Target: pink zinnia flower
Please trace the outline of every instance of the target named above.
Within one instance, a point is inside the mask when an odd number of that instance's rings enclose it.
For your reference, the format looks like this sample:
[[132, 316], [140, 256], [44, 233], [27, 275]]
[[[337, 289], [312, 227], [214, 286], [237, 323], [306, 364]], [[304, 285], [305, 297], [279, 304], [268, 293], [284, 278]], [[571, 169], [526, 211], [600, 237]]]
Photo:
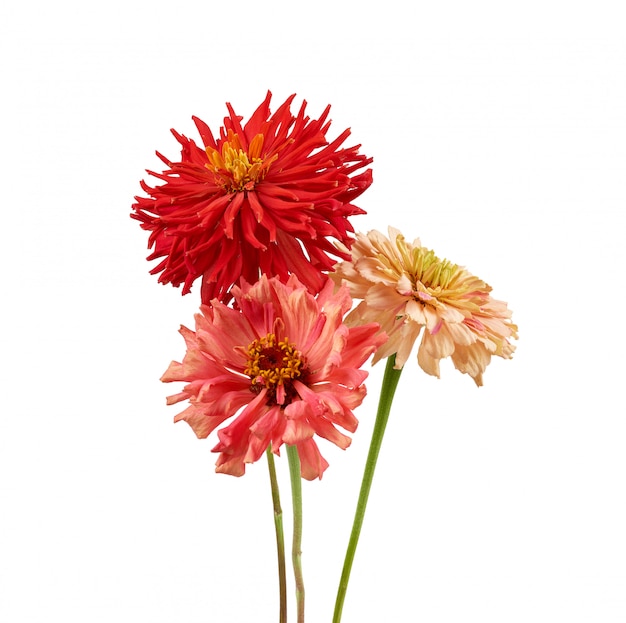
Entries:
[[163, 382], [182, 381], [187, 383], [182, 392], [168, 398], [168, 405], [188, 400], [190, 405], [173, 419], [187, 421], [199, 438], [204, 438], [229, 418], [235, 417], [230, 424], [218, 431], [219, 442], [212, 450], [220, 453], [216, 471], [237, 476], [244, 475], [245, 464], [257, 461], [269, 446], [276, 454], [284, 443], [296, 446], [300, 457], [302, 476], [307, 479], [321, 477], [328, 464], [319, 451], [314, 436], [322, 437], [345, 449], [350, 445], [350, 438], [337, 429], [355, 432], [358, 424], [352, 410], [362, 402], [366, 392], [363, 383], [368, 374], [359, 368], [385, 339], [376, 323], [349, 328], [342, 321], [352, 303], [346, 287], [333, 294], [333, 283], [329, 280], [316, 298], [293, 275], [285, 285], [277, 279], [263, 276], [255, 285], [244, 284], [234, 287], [235, 309], [215, 300], [196, 315], [196, 331], [180, 327], [188, 348], [182, 363], [172, 362], [162, 378]]
[[395, 368], [400, 369], [405, 364], [416, 341], [422, 335], [418, 351], [418, 363], [426, 373], [439, 377], [439, 361], [449, 356], [458, 370], [471, 376], [478, 386], [482, 385], [482, 376], [493, 355], [509, 359], [515, 348], [508, 339], [517, 337], [517, 326], [510, 321], [511, 314], [505, 303], [491, 298], [491, 287], [462, 267], [437, 257], [433, 251], [421, 246], [419, 238], [410, 245], [396, 229], [389, 227], [389, 239], [377, 231], [370, 231], [368, 235], [358, 234], [352, 248], [352, 260], [338, 265], [331, 277], [338, 283], [347, 283], [353, 298], [363, 299], [345, 321], [351, 326], [376, 321], [390, 338], [377, 350], [373, 362], [396, 354]]
[[338, 241], [347, 247], [351, 246], [353, 229], [347, 217], [365, 212], [351, 203], [373, 182], [370, 168], [356, 174], [373, 160], [358, 153], [360, 145], [347, 148], [340, 147], [351, 133], [348, 128], [331, 142], [327, 140], [329, 105], [318, 119], [312, 121], [305, 113], [304, 101], [295, 117], [289, 108], [295, 96], [291, 96], [271, 115], [269, 91], [264, 101], [245, 124], [228, 103], [228, 114], [217, 138], [202, 120], [194, 118], [203, 146], [172, 130], [182, 147], [180, 161], [174, 162], [156, 152], [168, 168], [163, 173], [147, 172], [165, 183], [153, 187], [142, 181], [141, 187], [149, 196], [136, 198], [132, 214], [150, 234], [148, 246], [154, 250], [147, 260], [163, 258], [151, 271], [162, 283], [183, 284], [183, 294], [188, 293], [197, 277], [202, 277], [201, 299], [206, 305], [214, 298], [228, 303], [232, 285], [244, 280], [254, 284], [262, 273], [284, 280], [293, 272], [313, 294], [320, 290], [337, 259], [349, 259], [349, 253], [337, 250], [332, 241]]

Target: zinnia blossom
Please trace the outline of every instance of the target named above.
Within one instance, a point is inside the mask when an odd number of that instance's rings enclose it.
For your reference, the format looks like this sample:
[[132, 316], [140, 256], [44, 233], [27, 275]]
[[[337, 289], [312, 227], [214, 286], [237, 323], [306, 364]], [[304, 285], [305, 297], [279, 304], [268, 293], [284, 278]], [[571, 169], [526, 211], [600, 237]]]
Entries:
[[361, 403], [367, 391], [363, 383], [368, 373], [359, 368], [385, 339], [376, 323], [350, 328], [343, 323], [343, 317], [353, 304], [345, 286], [333, 294], [334, 284], [329, 280], [316, 298], [292, 275], [286, 284], [275, 278], [262, 277], [256, 284], [232, 287], [236, 306], [230, 307], [215, 299], [210, 306], [204, 305], [195, 319], [196, 331], [180, 327], [188, 349], [181, 364], [173, 361], [161, 380], [165, 382], [182, 381], [187, 383], [182, 392], [168, 398], [168, 405], [188, 400], [190, 405], [173, 419], [187, 421], [199, 439], [205, 438], [226, 420], [234, 417], [233, 422], [217, 431], [219, 442], [212, 450], [219, 453], [216, 471], [237, 476], [245, 474], [245, 464], [257, 461], [269, 446], [276, 454], [284, 443], [296, 446], [301, 462], [302, 477], [311, 480], [322, 475], [328, 464], [320, 453], [314, 436], [322, 437], [345, 449], [352, 441], [336, 427], [353, 433], [358, 425], [352, 410]]
[[137, 197], [131, 214], [150, 234], [148, 246], [153, 249], [147, 260], [163, 258], [150, 272], [159, 275], [159, 282], [183, 287], [183, 294], [188, 293], [194, 281], [202, 275], [201, 299], [206, 305], [214, 298], [228, 303], [231, 286], [243, 280], [254, 284], [262, 273], [284, 280], [293, 273], [314, 294], [323, 287], [327, 273], [339, 259], [349, 259], [349, 254], [336, 248], [333, 239], [350, 248], [353, 228], [347, 218], [365, 212], [351, 203], [372, 183], [371, 169], [361, 170], [373, 161], [359, 152], [360, 145], [342, 148], [351, 131], [347, 129], [331, 142], [327, 140], [329, 105], [318, 119], [312, 121], [305, 113], [306, 101], [295, 116], [290, 112], [293, 94], [271, 115], [269, 93], [245, 125], [228, 102], [228, 114], [217, 138], [203, 121], [193, 116], [203, 146], [173, 130], [173, 134], [182, 147], [180, 161], [174, 162], [156, 152], [168, 168], [163, 173], [147, 172], [165, 183], [152, 187], [142, 180], [141, 185], [149, 197]]
[[441, 360], [449, 356], [458, 370], [471, 376], [478, 386], [482, 385], [482, 376], [493, 354], [508, 359], [516, 348], [509, 342], [509, 338], [517, 338], [517, 326], [510, 321], [511, 314], [505, 303], [491, 298], [491, 287], [462, 267], [437, 257], [432, 250], [423, 247], [418, 239], [411, 243], [406, 242], [399, 230], [389, 227], [389, 239], [377, 231], [370, 231], [368, 235], [358, 234], [352, 248], [352, 261], [340, 263], [331, 277], [338, 283], [347, 283], [353, 297], [362, 300], [345, 321], [351, 326], [374, 321], [379, 323], [390, 339], [377, 350], [373, 362], [396, 354], [395, 368], [401, 369], [424, 328], [417, 356], [420, 367], [429, 374], [439, 377]]

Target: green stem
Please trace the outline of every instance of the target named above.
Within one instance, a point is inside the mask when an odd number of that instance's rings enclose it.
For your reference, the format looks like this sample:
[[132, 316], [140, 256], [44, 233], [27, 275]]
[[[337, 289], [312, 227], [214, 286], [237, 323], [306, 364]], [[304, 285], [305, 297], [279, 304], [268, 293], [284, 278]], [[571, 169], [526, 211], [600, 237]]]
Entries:
[[394, 369], [396, 355], [392, 355], [387, 361], [381, 388], [377, 414], [362, 481], [351, 533], [338, 589], [332, 623], [340, 623], [344, 602], [352, 566], [362, 526], [377, 460], [394, 396], [402, 369], [398, 370]]
[[293, 511], [293, 533], [292, 558], [296, 590], [297, 618], [297, 623], [304, 623], [304, 603], [305, 593], [301, 562], [302, 520], [302, 499], [301, 476], [301, 469], [299, 457], [297, 449], [295, 445], [287, 445], [287, 453], [289, 466], [292, 491]]
[[279, 623], [287, 623], [287, 618], [286, 570], [284, 537], [282, 515], [282, 509], [280, 503], [280, 498], [275, 466], [274, 458], [270, 444], [266, 452], [267, 457], [271, 487], [276, 537], [278, 564], [280, 605], [279, 618]]

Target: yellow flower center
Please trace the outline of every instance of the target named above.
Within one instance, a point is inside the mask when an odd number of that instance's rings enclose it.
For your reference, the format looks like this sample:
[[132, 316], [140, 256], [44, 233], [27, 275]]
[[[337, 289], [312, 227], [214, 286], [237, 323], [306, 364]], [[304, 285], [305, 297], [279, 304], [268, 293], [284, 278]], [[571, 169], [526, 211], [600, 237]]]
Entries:
[[237, 192], [253, 190], [256, 184], [262, 180], [268, 172], [270, 164], [276, 159], [276, 155], [264, 160], [261, 156], [264, 140], [264, 134], [257, 134], [251, 142], [247, 152], [243, 149], [238, 135], [229, 130], [227, 140], [222, 143], [221, 152], [211, 147], [206, 147], [206, 151], [209, 161], [206, 165], [216, 176], [216, 182], [229, 192]]
[[487, 287], [482, 281], [471, 275], [462, 267], [447, 260], [438, 258], [433, 251], [424, 247], [415, 247], [407, 243], [402, 235], [397, 236], [396, 245], [400, 255], [400, 260], [395, 267], [398, 275], [406, 274], [410, 282], [414, 300], [424, 305], [428, 304], [436, 306], [438, 301], [458, 306], [467, 293]]
[[256, 393], [260, 392], [264, 387], [268, 389], [269, 397], [278, 404], [284, 404], [286, 399], [289, 403], [295, 392], [291, 385], [291, 381], [301, 376], [303, 365], [302, 355], [286, 337], [281, 341], [277, 341], [275, 334], [269, 333], [264, 337], [254, 340], [249, 346], [247, 352], [248, 360], [244, 372], [251, 378], [251, 390]]

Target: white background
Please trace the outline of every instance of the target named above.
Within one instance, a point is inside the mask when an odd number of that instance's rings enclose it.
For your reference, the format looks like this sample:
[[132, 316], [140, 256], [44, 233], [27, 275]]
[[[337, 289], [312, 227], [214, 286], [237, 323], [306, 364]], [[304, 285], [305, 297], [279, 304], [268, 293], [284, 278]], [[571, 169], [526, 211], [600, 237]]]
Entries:
[[[260, 461], [241, 480], [213, 473], [215, 438], [200, 443], [185, 424], [171, 424], [177, 407], [165, 407], [165, 396], [178, 389], [158, 382], [169, 362], [184, 355], [178, 325], [191, 323], [199, 292], [184, 297], [148, 274], [146, 235], [128, 215], [145, 168], [161, 167], [155, 149], [176, 160], [179, 151], [170, 127], [195, 138], [192, 114], [219, 130], [229, 100], [246, 119], [271, 89], [275, 108], [292, 92], [307, 100], [312, 118], [332, 103], [331, 138], [351, 126], [351, 141], [374, 158], [374, 185], [357, 201], [369, 214], [352, 220], [360, 231], [393, 225], [490, 282], [495, 297], [508, 301], [521, 332], [513, 361], [493, 360], [482, 388], [444, 364], [441, 381], [425, 376], [412, 357], [400, 380], [344, 611], [343, 622], [622, 622], [626, 620], [626, 447], [623, 304], [626, 177], [626, 47], [620, 1], [332, 2], [4, 2], [0, 10], [2, 231], [0, 482], [0, 620], [7, 623], [50, 622], [244, 623], [277, 621], [277, 598], [272, 518], [266, 464]], [[372, 371], [353, 446], [344, 453], [320, 442], [331, 465], [321, 482], [305, 483], [304, 565], [308, 622], [329, 621], [372, 424], [383, 365]], [[289, 538], [289, 490], [285, 458], [278, 463]]]

